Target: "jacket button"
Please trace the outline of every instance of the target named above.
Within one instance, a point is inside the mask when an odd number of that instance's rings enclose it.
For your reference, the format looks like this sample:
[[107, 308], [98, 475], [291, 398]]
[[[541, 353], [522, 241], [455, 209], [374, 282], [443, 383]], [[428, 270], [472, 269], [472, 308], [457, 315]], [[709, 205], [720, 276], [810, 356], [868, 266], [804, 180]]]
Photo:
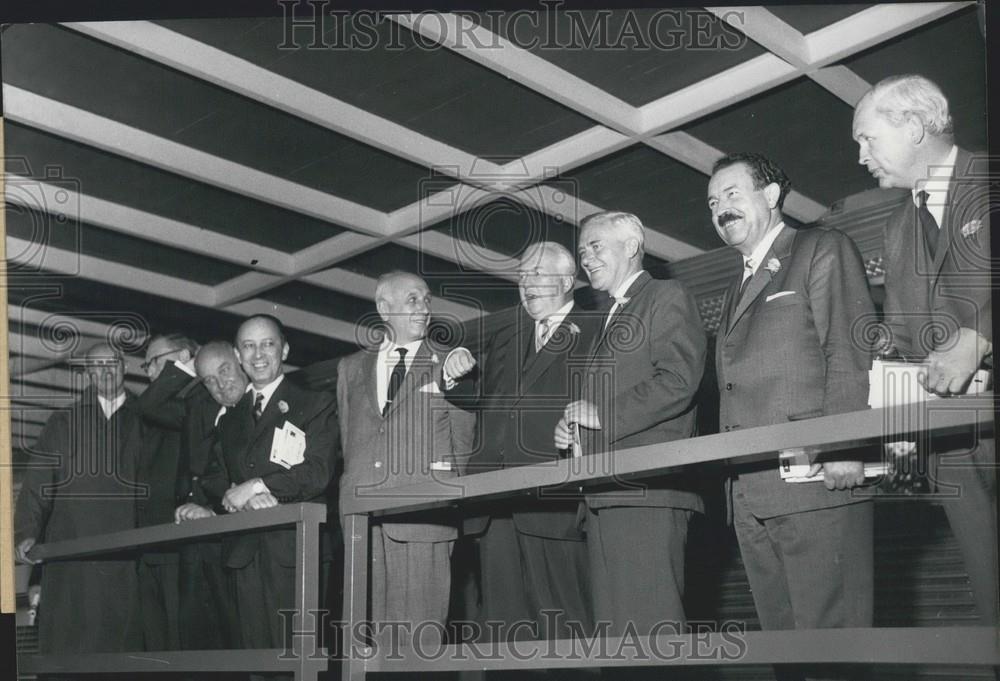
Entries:
[[731, 382], [726, 384], [726, 389], [727, 391], [731, 391], [733, 387], [733, 385]]
[[509, 419], [512, 420], [516, 419], [515, 418], [515, 415], [512, 411], [509, 415]]
[[252, 462], [249, 463], [249, 468], [253, 469], [254, 467], [255, 469], [255, 464]]
[[379, 433], [382, 434], [385, 432], [385, 427], [383, 426], [379, 428]]

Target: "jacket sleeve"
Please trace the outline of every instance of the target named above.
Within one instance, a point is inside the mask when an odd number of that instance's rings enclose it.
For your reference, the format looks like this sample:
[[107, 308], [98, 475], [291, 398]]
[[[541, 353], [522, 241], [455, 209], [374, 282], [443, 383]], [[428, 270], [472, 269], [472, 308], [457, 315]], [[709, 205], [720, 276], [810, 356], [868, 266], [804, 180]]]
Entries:
[[53, 505], [53, 486], [56, 482], [58, 472], [64, 465], [63, 457], [69, 456], [68, 446], [70, 441], [68, 429], [70, 421], [66, 412], [59, 411], [54, 413], [46, 423], [29, 458], [28, 464], [17, 500], [15, 512], [15, 544], [27, 538], [34, 538], [40, 542], [43, 538], [45, 530]]
[[143, 418], [161, 428], [180, 432], [183, 427], [185, 416], [185, 405], [183, 399], [176, 399], [181, 391], [197, 379], [184, 372], [172, 362], [165, 366], [159, 376], [137, 398], [139, 410]]
[[336, 401], [330, 393], [312, 393], [313, 402], [307, 413], [304, 424], [295, 424], [305, 432], [306, 446], [302, 462], [286, 470], [274, 471], [262, 476], [263, 481], [274, 496], [282, 503], [292, 503], [305, 501], [321, 496], [327, 489], [335, 469], [335, 461], [339, 448], [339, 429], [337, 424]]

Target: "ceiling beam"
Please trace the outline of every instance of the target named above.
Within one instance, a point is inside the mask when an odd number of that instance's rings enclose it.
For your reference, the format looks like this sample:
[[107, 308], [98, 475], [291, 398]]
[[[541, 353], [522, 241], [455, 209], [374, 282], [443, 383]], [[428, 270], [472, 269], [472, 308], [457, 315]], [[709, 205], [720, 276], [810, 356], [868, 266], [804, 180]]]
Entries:
[[[131, 313], [116, 312], [88, 313], [79, 312], [72, 314], [48, 312], [25, 305], [15, 305], [8, 303], [8, 319], [19, 324], [29, 324], [46, 329], [53, 333], [60, 328], [64, 331], [70, 330], [76, 333], [99, 337], [115, 342], [120, 342], [129, 347], [139, 348], [145, 344], [150, 331], [142, 317]], [[111, 320], [110, 324], [100, 320]]]
[[5, 116], [10, 120], [122, 156], [301, 214], [371, 235], [379, 235], [385, 232], [386, 214], [310, 187], [219, 157], [5, 83], [3, 87]]
[[[75, 191], [70, 188], [50, 184], [38, 179], [8, 174], [6, 200], [29, 209], [44, 209], [51, 213], [55, 207], [72, 207], [79, 213], [70, 217], [91, 224], [131, 236], [246, 267], [279, 273], [291, 273], [294, 268], [294, 258], [289, 254], [237, 238]], [[34, 190], [30, 195], [17, 188], [28, 184]], [[44, 200], [44, 206], [37, 205], [39, 199]]]
[[[58, 273], [78, 276], [112, 285], [153, 294], [190, 304], [214, 309], [214, 298], [211, 287], [115, 263], [49, 246], [43, 248], [16, 237], [7, 237], [8, 260], [16, 264], [22, 264]], [[278, 316], [288, 327], [352, 343], [359, 337], [352, 324], [310, 313], [300, 314], [301, 310], [259, 299], [255, 299], [220, 310], [237, 314], [249, 314], [264, 312]], [[41, 257], [37, 254], [40, 249], [45, 254]]]
[[[72, 350], [60, 350], [63, 345], [39, 334], [8, 332], [8, 350], [12, 367], [11, 378], [24, 377], [38, 371], [44, 370], [54, 365], [58, 365], [74, 357], [79, 358], [93, 345], [106, 339], [102, 336], [78, 336], [78, 346]], [[126, 374], [144, 382], [147, 378], [138, 366], [144, 361], [144, 356], [135, 354], [126, 354]], [[40, 359], [44, 364], [39, 363]]]

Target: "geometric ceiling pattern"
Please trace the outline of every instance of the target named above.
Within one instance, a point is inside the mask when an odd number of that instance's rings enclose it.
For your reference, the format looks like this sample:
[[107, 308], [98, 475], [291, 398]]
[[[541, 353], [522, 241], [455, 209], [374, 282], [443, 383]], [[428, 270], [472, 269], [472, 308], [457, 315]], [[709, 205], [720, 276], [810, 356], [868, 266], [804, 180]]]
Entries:
[[[375, 21], [273, 17], [7, 25], [0, 37], [5, 125], [7, 264], [12, 373], [19, 384], [12, 406], [23, 411], [14, 439], [30, 440], [69, 384], [65, 358], [85, 345], [55, 333], [71, 324], [84, 339], [100, 337], [111, 327], [145, 332], [180, 329], [200, 341], [231, 336], [241, 317], [254, 312], [275, 313], [288, 325], [292, 365], [303, 366], [353, 351], [374, 319], [374, 281], [393, 267], [422, 272], [433, 291], [435, 314], [461, 322], [517, 304], [515, 256], [531, 241], [554, 239], [575, 250], [576, 224], [588, 214], [612, 208], [635, 212], [647, 226], [647, 267], [677, 262], [720, 247], [705, 206], [707, 175], [713, 161], [726, 151], [760, 150], [776, 159], [794, 181], [785, 209], [792, 223], [815, 222], [835, 200], [873, 187], [850, 136], [852, 106], [871, 83], [892, 73], [920, 72], [938, 81], [951, 101], [960, 145], [986, 148], [985, 47], [975, 2], [921, 4], [787, 6], [593, 12], [478, 12], [382, 15]], [[145, 379], [132, 361], [129, 380], [140, 389]]]

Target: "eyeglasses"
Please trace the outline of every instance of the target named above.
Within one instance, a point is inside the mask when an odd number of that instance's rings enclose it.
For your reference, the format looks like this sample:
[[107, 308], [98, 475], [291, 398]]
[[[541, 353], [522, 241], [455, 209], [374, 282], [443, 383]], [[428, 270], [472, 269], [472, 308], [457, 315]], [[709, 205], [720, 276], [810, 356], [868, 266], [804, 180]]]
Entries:
[[109, 358], [92, 358], [72, 359], [67, 362], [70, 366], [81, 367], [119, 367], [121, 360], [118, 358], [107, 357]]
[[140, 364], [140, 367], [143, 372], [147, 372], [150, 367], [157, 361], [169, 355], [179, 352], [179, 349], [174, 349], [161, 353], [152, 357]]

